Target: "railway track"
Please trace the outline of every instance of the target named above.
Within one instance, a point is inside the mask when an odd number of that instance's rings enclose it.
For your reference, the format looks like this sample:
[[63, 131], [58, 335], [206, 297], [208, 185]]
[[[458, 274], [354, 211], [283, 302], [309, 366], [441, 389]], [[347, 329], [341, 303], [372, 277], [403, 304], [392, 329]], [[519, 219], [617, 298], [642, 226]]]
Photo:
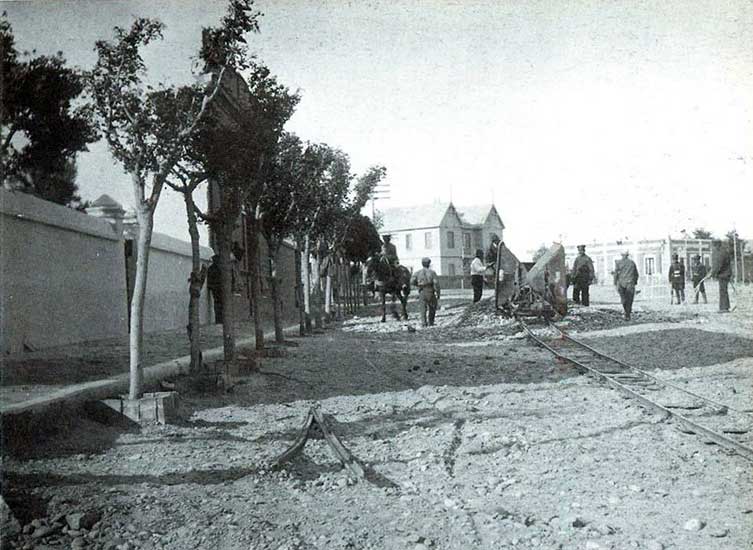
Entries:
[[663, 414], [675, 421], [685, 433], [694, 433], [708, 442], [712, 442], [753, 462], [753, 416], [750, 412], [737, 409], [710, 399], [658, 378], [644, 371], [603, 353], [572, 337], [551, 323], [548, 326], [556, 331], [555, 339], [545, 339], [536, 335], [521, 318], [517, 318], [527, 336], [559, 358], [576, 366], [579, 370], [596, 378], [654, 410]]

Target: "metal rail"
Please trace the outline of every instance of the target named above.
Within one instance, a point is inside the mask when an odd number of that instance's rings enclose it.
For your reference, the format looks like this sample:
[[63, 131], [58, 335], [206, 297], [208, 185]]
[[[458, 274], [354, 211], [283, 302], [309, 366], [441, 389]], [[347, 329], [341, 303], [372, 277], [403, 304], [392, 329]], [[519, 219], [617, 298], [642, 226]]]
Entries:
[[[589, 374], [637, 400], [644, 405], [661, 413], [683, 425], [690, 432], [701, 434], [710, 441], [753, 462], [753, 449], [739, 441], [703, 425], [694, 419], [674, 411], [676, 406], [662, 405], [643, 394], [667, 388], [692, 396], [697, 401], [691, 408], [701, 411], [696, 415], [705, 417], [727, 415], [731, 410], [744, 416], [748, 424], [752, 415], [714, 401], [664, 381], [601, 352], [571, 337], [558, 328], [549, 323], [561, 336], [560, 341], [571, 344], [571, 355], [562, 353], [534, 334], [523, 320], [518, 318], [518, 322], [528, 336], [538, 344], [565, 361], [573, 364], [584, 372]], [[575, 352], [585, 350], [589, 354], [586, 358], [574, 356]], [[595, 360], [598, 366], [587, 364], [584, 359]]]

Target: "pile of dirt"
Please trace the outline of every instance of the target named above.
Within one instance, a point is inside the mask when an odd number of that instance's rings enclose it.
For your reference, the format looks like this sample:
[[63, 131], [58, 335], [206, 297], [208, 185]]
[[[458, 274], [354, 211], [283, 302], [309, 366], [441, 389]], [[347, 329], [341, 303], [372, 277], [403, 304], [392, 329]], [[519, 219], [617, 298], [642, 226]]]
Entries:
[[634, 311], [629, 322], [624, 319], [621, 309], [602, 307], [585, 307], [577, 306], [569, 306], [569, 312], [558, 325], [571, 331], [583, 332], [609, 329], [631, 325], [650, 323], [676, 323], [698, 316], [690, 313], [684, 317], [672, 316], [656, 311]]
[[502, 318], [498, 315], [493, 297], [489, 297], [467, 306], [455, 321], [454, 325], [458, 327], [486, 327], [499, 325]]

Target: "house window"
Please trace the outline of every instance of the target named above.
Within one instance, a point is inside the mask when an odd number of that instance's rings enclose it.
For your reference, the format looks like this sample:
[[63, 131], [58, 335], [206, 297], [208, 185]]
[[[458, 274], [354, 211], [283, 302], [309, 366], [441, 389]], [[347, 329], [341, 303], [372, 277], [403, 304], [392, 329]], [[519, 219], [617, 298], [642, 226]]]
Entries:
[[427, 249], [431, 249], [432, 247], [432, 233], [430, 232], [425, 232], [424, 234], [424, 238], [425, 248]]
[[412, 234], [406, 234], [405, 237], [405, 249], [408, 250], [412, 250]]
[[644, 273], [647, 277], [655, 274], [655, 257], [644, 257]]
[[472, 247], [471, 237], [471, 233], [463, 233], [463, 248], [470, 251]]
[[447, 235], [448, 248], [453, 249], [455, 248], [455, 242], [454, 233], [453, 231], [449, 231], [448, 230]]
[[456, 274], [456, 268], [455, 264], [452, 264], [452, 263], [448, 265], [448, 272], [449, 276], [455, 276]]

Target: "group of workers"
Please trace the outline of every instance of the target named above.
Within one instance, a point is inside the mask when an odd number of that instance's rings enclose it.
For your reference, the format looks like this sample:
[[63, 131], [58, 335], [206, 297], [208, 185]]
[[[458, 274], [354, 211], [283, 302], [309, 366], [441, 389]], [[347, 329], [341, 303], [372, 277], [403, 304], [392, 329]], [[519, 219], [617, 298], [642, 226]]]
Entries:
[[[698, 303], [700, 294], [706, 304], [707, 300], [704, 281], [710, 276], [715, 276], [719, 284], [719, 312], [726, 312], [730, 310], [728, 287], [732, 275], [730, 255], [727, 242], [722, 242], [718, 265], [710, 274], [703, 263], [700, 255], [695, 255], [691, 269], [691, 279], [694, 291], [694, 303]], [[633, 302], [639, 277], [637, 266], [629, 257], [628, 250], [622, 252], [622, 258], [615, 263], [614, 283], [620, 296], [625, 320], [630, 320]], [[592, 260], [585, 252], [585, 245], [578, 245], [578, 253], [571, 270], [570, 279], [573, 286], [573, 302], [589, 306], [589, 286], [595, 282], [595, 273]], [[671, 304], [685, 303], [685, 266], [679, 259], [678, 254], [672, 254], [672, 262], [668, 271], [668, 277], [671, 288]]]

